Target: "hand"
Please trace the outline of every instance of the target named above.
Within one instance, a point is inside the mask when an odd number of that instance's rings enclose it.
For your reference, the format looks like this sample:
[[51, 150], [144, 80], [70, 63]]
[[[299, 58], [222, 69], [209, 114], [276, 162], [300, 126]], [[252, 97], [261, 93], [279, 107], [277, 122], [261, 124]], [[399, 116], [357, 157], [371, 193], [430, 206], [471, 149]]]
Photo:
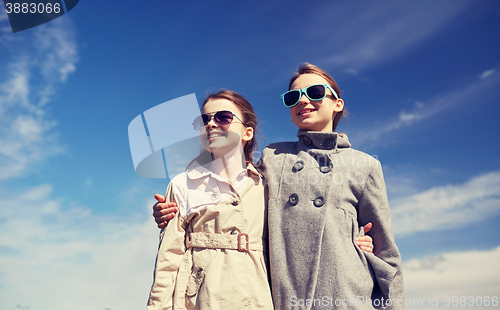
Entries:
[[[362, 237], [357, 237], [355, 240], [356, 244], [360, 247], [360, 249], [368, 253], [373, 254], [373, 241], [371, 237], [366, 235]], [[370, 222], [364, 226], [364, 231], [365, 235], [372, 227], [374, 225]]]
[[179, 211], [177, 206], [175, 202], [166, 202], [165, 203], [166, 199], [163, 195], [155, 194], [155, 198], [157, 202], [153, 207], [153, 215], [158, 226], [161, 229], [167, 226], [169, 220], [175, 217], [175, 213]]

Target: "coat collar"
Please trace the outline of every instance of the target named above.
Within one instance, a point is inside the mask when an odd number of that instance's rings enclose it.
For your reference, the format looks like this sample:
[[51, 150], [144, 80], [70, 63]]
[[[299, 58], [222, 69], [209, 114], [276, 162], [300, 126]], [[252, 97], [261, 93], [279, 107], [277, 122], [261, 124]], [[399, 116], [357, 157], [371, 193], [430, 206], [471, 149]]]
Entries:
[[342, 133], [332, 132], [322, 132], [306, 131], [299, 129], [297, 136], [299, 139], [298, 143], [304, 148], [312, 148], [328, 150], [335, 150], [339, 149], [348, 148], [351, 146], [348, 139], [346, 135]]
[[[188, 179], [195, 180], [205, 178], [210, 176], [221, 181], [227, 182], [228, 181], [215, 174], [204, 166], [198, 165], [190, 165], [186, 172]], [[256, 169], [254, 165], [250, 163], [247, 165], [247, 169], [242, 171], [238, 177], [242, 177], [246, 172], [248, 176], [252, 176], [254, 179], [258, 179], [261, 175]]]

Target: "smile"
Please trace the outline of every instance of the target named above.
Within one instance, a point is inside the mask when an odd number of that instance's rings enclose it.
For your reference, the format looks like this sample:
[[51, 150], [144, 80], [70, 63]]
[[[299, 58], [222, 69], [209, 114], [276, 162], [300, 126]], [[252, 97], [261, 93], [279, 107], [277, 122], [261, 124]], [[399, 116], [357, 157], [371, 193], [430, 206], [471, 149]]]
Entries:
[[225, 135], [219, 132], [209, 132], [207, 133], [208, 139], [209, 139], [217, 137], [224, 137]]
[[315, 109], [305, 108], [307, 109], [302, 109], [298, 114], [298, 115], [302, 115], [308, 113], [310, 113], [316, 111], [316, 109]]

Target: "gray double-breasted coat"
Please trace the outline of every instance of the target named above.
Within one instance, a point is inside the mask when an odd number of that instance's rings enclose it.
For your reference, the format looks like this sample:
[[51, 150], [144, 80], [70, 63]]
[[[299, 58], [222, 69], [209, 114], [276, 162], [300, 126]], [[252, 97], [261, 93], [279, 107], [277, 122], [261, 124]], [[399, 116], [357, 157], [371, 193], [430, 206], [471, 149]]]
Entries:
[[[394, 241], [389, 206], [380, 162], [371, 156], [351, 148], [346, 135], [335, 133], [307, 132], [299, 130], [297, 142], [284, 142], [269, 145], [264, 151], [259, 165], [267, 180], [269, 191], [269, 201], [268, 218], [272, 288], [275, 309], [367, 309], [380, 308], [383, 304], [389, 309], [402, 309], [404, 303], [402, 265], [399, 251]], [[374, 255], [363, 252], [354, 242], [355, 238], [363, 233], [360, 227], [372, 221], [373, 227], [368, 234], [373, 238]]]

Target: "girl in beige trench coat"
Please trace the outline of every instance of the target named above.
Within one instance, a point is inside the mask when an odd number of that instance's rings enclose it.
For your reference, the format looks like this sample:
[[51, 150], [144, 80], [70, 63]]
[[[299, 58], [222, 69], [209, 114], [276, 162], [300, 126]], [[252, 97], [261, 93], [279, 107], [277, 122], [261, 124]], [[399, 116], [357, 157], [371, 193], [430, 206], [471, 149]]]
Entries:
[[255, 145], [254, 132], [256, 128], [256, 117], [250, 104], [240, 95], [231, 91], [221, 91], [207, 97], [203, 103], [202, 114], [193, 124], [200, 132], [201, 142], [206, 151], [190, 164], [186, 172], [173, 178], [168, 186], [166, 196], [168, 201], [177, 203], [179, 211], [167, 227], [161, 231], [159, 247], [154, 274], [154, 279], [148, 302], [148, 310], [181, 309], [273, 309], [265, 258], [264, 241], [267, 237], [267, 217], [262, 177], [251, 163], [251, 153]]
[[[148, 303], [148, 309], [273, 309], [266, 265], [267, 245], [267, 223], [266, 196], [262, 178], [251, 162], [251, 154], [255, 147], [254, 132], [256, 128], [256, 117], [250, 104], [240, 95], [231, 91], [222, 91], [207, 97], [203, 103], [200, 130], [200, 135], [203, 146], [212, 156], [207, 161], [200, 156], [188, 168], [186, 172], [174, 178], [168, 186], [165, 204], [176, 201], [179, 211], [166, 227], [162, 229], [153, 282]], [[371, 238], [367, 236], [359, 240], [361, 246], [370, 253], [372, 249]], [[157, 195], [163, 203], [164, 197]]]

